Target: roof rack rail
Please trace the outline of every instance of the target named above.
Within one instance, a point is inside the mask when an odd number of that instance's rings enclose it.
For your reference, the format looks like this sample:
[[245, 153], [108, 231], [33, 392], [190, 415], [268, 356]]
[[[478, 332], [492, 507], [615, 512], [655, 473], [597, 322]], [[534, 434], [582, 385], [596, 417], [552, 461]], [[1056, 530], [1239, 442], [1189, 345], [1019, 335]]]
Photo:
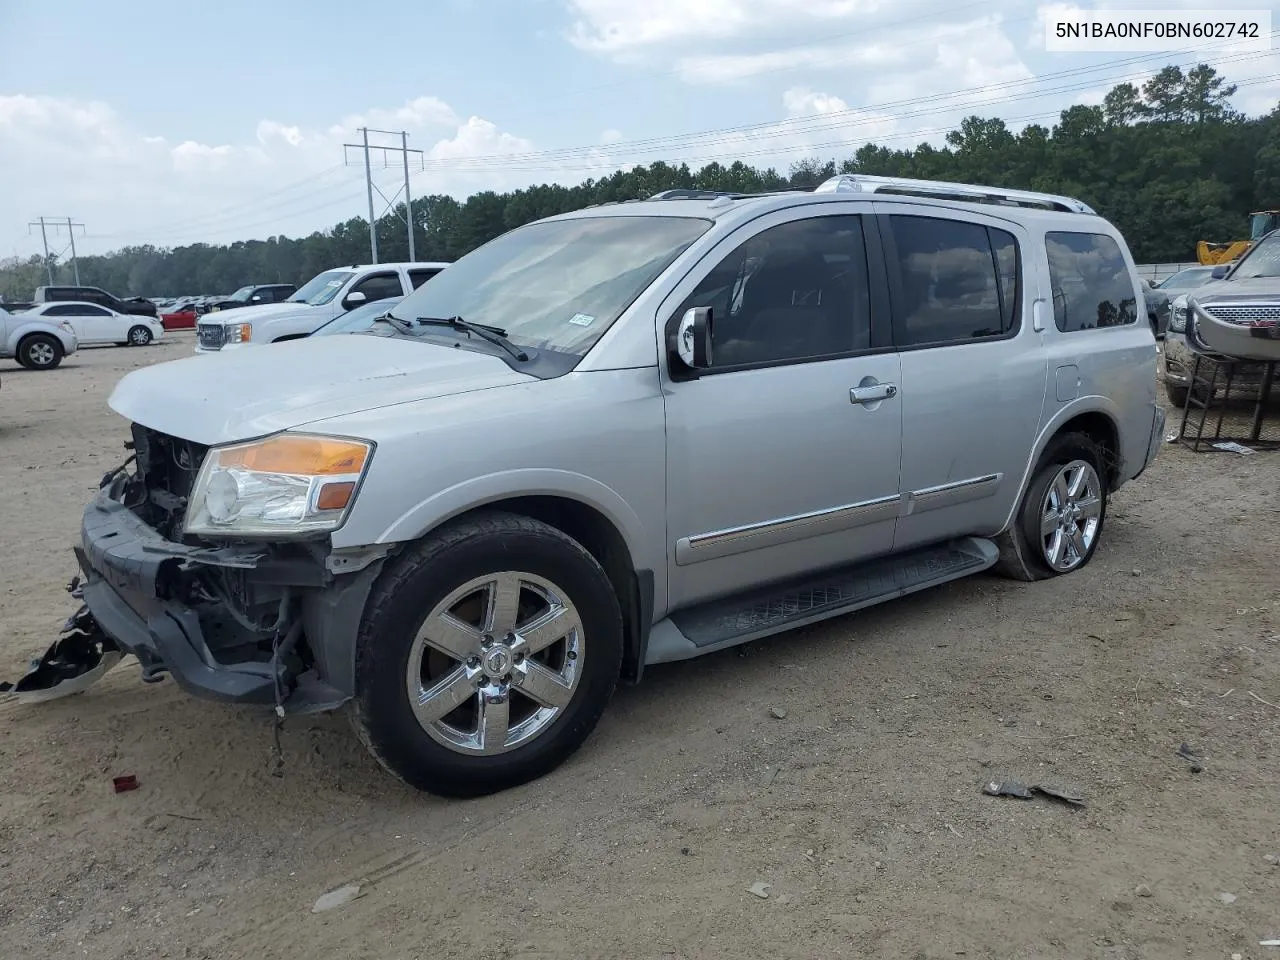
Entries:
[[1075, 198], [1039, 192], [1007, 189], [998, 187], [949, 182], [852, 174], [844, 174], [830, 178], [815, 188], [814, 193], [857, 192], [911, 195], [1029, 207], [1037, 207], [1072, 213], [1097, 214], [1090, 206]]
[[744, 199], [753, 195], [726, 191], [699, 189], [673, 188], [656, 193], [649, 197], [650, 200], [659, 200], [714, 199], [722, 197], [727, 197], [733, 199]]

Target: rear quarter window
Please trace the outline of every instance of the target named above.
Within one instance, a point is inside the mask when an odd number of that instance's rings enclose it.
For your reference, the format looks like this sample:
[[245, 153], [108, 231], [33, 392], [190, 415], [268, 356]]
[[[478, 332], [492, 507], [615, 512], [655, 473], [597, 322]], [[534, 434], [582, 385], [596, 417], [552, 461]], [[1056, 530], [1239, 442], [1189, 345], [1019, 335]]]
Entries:
[[1137, 322], [1139, 313], [1132, 280], [1119, 246], [1112, 237], [1100, 233], [1064, 232], [1048, 232], [1045, 237], [1050, 274], [1055, 322], [1060, 331], [1067, 332], [1128, 325]]

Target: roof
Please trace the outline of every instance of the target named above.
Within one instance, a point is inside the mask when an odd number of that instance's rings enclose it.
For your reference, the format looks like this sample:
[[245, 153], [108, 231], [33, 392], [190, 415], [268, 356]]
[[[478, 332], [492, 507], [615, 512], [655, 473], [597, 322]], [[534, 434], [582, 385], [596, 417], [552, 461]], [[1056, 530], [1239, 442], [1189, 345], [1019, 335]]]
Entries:
[[351, 264], [335, 265], [322, 272], [330, 270], [365, 270], [379, 268], [420, 268], [424, 267], [433, 268], [442, 268], [452, 265], [448, 262], [424, 261], [403, 261], [399, 262], [385, 262], [374, 264]]
[[646, 199], [601, 204], [548, 219], [565, 219], [590, 216], [675, 216], [717, 220], [742, 219], [775, 209], [827, 202], [869, 201], [942, 204], [990, 214], [1017, 210], [1018, 219], [1050, 219], [1060, 223], [1063, 218], [1083, 217], [1101, 219], [1089, 205], [1075, 198], [1053, 194], [980, 185], [857, 175], [841, 175], [830, 179], [812, 190], [796, 189], [754, 194], [682, 189], [664, 191]]

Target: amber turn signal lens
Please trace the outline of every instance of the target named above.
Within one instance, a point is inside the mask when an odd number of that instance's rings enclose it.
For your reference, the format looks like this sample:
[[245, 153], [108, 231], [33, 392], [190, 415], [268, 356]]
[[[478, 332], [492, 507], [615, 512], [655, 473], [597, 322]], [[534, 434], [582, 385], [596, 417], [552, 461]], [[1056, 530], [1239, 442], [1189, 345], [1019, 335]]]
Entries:
[[290, 474], [305, 476], [335, 476], [360, 474], [370, 450], [367, 444], [340, 439], [294, 435], [280, 435], [255, 444], [225, 449], [219, 452], [219, 467], [237, 467], [258, 472]]
[[321, 488], [316, 505], [317, 510], [336, 510], [343, 509], [348, 505], [355, 488], [355, 483], [350, 481], [327, 483]]

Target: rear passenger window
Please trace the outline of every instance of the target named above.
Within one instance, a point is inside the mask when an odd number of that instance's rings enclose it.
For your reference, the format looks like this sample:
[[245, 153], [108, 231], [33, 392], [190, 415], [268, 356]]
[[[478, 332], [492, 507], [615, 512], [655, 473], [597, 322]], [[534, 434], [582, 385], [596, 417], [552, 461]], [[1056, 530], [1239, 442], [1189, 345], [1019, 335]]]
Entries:
[[1117, 243], [1110, 236], [1072, 232], [1051, 232], [1046, 234], [1046, 241], [1056, 327], [1061, 331], [1067, 332], [1124, 325], [1137, 322], [1138, 310], [1130, 273]]
[[936, 346], [1009, 336], [1019, 328], [1020, 274], [1017, 240], [1006, 231], [961, 221], [892, 214], [890, 221], [898, 275], [895, 285], [895, 339], [900, 348]]

